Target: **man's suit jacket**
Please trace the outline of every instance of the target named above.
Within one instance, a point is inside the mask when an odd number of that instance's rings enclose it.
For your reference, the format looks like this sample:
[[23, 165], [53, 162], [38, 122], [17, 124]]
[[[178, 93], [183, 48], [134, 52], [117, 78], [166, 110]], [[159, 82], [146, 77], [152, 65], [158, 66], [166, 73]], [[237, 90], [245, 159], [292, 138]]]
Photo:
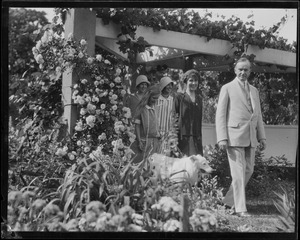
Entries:
[[228, 140], [228, 146], [247, 147], [250, 145], [255, 148], [258, 144], [258, 141], [262, 139], [266, 139], [263, 123], [259, 95], [258, 90], [250, 84], [250, 94], [253, 111], [253, 114], [247, 102], [245, 94], [237, 79], [236, 78], [222, 87], [220, 92], [219, 97], [216, 115], [216, 124], [217, 142], [224, 140]]

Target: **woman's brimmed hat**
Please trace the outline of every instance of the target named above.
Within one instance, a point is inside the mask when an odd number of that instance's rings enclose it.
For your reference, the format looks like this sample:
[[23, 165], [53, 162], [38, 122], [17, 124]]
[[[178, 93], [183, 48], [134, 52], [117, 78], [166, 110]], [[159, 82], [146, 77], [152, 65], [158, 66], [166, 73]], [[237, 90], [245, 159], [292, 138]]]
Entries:
[[139, 75], [136, 80], [136, 88], [139, 84], [143, 83], [147, 83], [149, 87], [150, 83], [151, 82], [149, 82], [147, 77], [144, 75]]
[[161, 77], [160, 84], [160, 89], [163, 90], [167, 85], [171, 83], [174, 84], [174, 83], [170, 77], [163, 77], [162, 79]]

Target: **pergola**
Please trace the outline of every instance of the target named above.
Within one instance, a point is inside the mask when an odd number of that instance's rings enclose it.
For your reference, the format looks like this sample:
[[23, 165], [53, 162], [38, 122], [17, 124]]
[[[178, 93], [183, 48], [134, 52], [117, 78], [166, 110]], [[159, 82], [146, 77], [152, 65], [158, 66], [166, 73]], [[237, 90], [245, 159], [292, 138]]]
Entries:
[[[151, 57], [147, 52], [141, 53], [136, 56], [136, 63], [148, 66], [155, 66], [162, 63], [166, 64], [171, 68], [184, 69], [193, 67], [198, 70], [207, 71], [228, 71], [230, 62], [223, 59], [223, 56], [227, 55], [232, 56], [235, 50], [229, 41], [217, 39], [212, 39], [208, 41], [206, 37], [201, 37], [197, 35], [164, 30], [156, 31], [149, 27], [139, 26], [136, 31], [136, 37], [142, 36], [152, 46], [157, 46], [158, 52]], [[65, 27], [65, 32], [66, 36], [71, 32], [76, 39], [86, 38], [88, 48], [86, 52], [90, 55], [94, 55], [96, 45], [106, 50], [123, 59], [127, 59], [127, 55], [121, 52], [117, 43], [118, 39], [117, 35], [121, 32], [120, 26], [110, 22], [108, 25], [104, 25], [101, 19], [96, 17], [96, 13], [89, 9], [75, 8], [69, 11], [66, 18]], [[273, 72], [296, 73], [296, 54], [291, 52], [267, 48], [261, 49], [256, 46], [248, 46], [245, 53], [249, 55], [254, 54], [256, 65], [253, 70], [256, 72]], [[68, 123], [68, 129], [71, 134], [77, 119], [77, 112], [76, 107], [72, 102], [72, 87], [78, 80], [76, 75], [72, 73], [64, 73], [62, 90], [64, 105], [64, 116]], [[186, 62], [187, 55], [192, 61]]]

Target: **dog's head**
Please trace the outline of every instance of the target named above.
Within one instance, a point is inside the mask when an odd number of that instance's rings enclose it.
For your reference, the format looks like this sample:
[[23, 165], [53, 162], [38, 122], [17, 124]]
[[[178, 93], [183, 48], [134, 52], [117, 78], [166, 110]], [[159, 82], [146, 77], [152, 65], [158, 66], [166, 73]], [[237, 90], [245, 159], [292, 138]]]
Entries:
[[214, 170], [209, 166], [208, 160], [207, 162], [207, 159], [200, 155], [193, 155], [189, 158], [195, 163], [195, 165], [198, 171], [200, 171], [204, 173], [210, 173]]

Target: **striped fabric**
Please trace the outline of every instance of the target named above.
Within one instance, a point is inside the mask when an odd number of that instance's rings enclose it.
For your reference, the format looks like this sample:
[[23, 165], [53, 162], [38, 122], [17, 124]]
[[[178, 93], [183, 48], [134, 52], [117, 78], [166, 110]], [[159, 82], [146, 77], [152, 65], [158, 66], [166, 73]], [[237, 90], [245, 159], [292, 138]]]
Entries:
[[164, 97], [160, 95], [156, 105], [155, 108], [157, 114], [159, 130], [160, 134], [162, 135], [166, 134], [170, 130], [171, 124], [171, 114], [173, 110], [174, 112], [174, 106], [173, 101], [174, 101], [172, 96], [170, 96], [167, 98]]

